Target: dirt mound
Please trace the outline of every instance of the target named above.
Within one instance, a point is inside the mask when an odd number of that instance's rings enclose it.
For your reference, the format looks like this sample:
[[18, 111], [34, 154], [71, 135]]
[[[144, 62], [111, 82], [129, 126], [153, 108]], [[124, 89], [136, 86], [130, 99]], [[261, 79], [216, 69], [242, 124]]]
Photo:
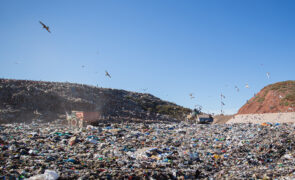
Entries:
[[215, 117], [214, 115], [214, 120], [213, 124], [224, 124], [231, 119], [234, 115], [216, 115]]
[[184, 113], [189, 113], [191, 110], [166, 101], [164, 101], [150, 94], [146, 94], [114, 89], [100, 88], [93, 86], [79, 84], [36, 81], [18, 80], [0, 79], [0, 123], [7, 122], [25, 122], [30, 121], [35, 118], [51, 121], [64, 116], [65, 112], [69, 112], [73, 110], [82, 111], [94, 111], [99, 112], [106, 118], [116, 120], [128, 119], [145, 120], [145, 119], [152, 120], [178, 120], [182, 119]]
[[240, 109], [237, 114], [250, 114], [269, 113], [290, 112], [295, 112], [295, 81], [283, 81], [285, 82], [280, 82], [266, 86], [257, 94], [252, 98], [242, 107]]

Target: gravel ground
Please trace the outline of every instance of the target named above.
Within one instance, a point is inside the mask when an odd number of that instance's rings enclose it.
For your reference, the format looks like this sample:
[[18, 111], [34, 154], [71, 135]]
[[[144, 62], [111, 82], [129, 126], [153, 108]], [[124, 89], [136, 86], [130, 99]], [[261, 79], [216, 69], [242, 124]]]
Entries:
[[295, 123], [295, 112], [290, 112], [288, 113], [273, 113], [255, 114], [240, 114], [235, 116], [225, 123], [231, 124], [234, 123], [252, 123], [259, 124], [268, 122], [273, 123]]

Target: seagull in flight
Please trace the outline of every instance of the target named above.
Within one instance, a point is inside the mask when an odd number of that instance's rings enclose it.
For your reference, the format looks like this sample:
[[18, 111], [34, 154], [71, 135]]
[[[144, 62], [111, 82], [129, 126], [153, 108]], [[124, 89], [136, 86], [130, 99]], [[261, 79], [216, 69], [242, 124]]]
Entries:
[[221, 92], [221, 98], [225, 98], [224, 99], [226, 98]]
[[109, 71], [105, 71], [105, 76], [109, 77], [110, 79], [111, 77], [111, 75], [107, 72]]
[[49, 30], [49, 26], [46, 26], [43, 22], [39, 21], [39, 22], [43, 27], [45, 29], [50, 33], [52, 32]]
[[270, 73], [268, 71], [266, 74], [268, 79], [270, 79]]

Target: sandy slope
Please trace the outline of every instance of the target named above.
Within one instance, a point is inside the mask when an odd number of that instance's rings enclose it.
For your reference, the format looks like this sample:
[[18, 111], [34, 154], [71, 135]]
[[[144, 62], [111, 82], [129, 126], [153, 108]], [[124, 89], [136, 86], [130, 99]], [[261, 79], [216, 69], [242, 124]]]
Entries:
[[287, 113], [273, 113], [255, 114], [242, 114], [234, 116], [233, 118], [228, 121], [227, 120], [227, 124], [236, 123], [253, 123], [260, 124], [264, 122], [277, 123], [295, 123], [295, 112], [291, 112]]

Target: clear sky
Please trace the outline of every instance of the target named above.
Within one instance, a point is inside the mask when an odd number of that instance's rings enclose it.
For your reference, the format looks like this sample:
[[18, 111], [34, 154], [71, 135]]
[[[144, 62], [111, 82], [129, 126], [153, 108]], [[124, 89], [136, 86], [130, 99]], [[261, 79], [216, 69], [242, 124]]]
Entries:
[[[146, 92], [186, 107], [192, 108], [197, 104], [202, 106], [205, 112], [215, 112], [220, 111], [220, 94], [224, 93], [225, 113], [234, 113], [249, 99], [262, 88], [268, 84], [280, 81], [295, 80], [295, 0], [195, 0], [106, 0], [52, 0], [48, 1], [34, 0], [0, 0], [0, 77], [5, 78], [83, 83], [102, 87], [123, 89], [132, 91], [143, 92], [146, 87]], [[49, 26], [52, 33], [48, 33], [39, 23], [40, 21]], [[112, 75], [111, 79], [105, 76], [105, 69]], [[194, 99], [190, 98], [189, 93], [193, 93]], [[267, 77], [266, 72], [270, 72], [270, 78]], [[239, 88], [239, 92], [235, 89], [235, 85]], [[248, 82], [249, 88], [245, 87]]]

